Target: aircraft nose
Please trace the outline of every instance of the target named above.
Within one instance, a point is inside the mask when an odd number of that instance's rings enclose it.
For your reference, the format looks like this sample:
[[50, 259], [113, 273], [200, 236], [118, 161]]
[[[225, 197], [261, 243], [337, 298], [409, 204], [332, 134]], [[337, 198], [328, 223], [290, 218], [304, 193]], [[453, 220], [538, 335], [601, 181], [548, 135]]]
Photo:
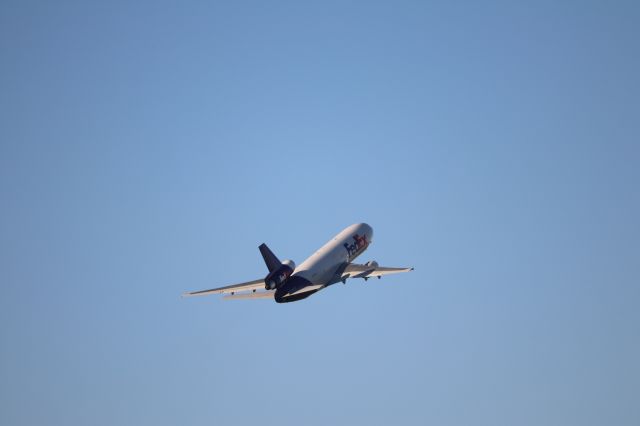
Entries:
[[373, 230], [371, 226], [366, 223], [361, 223], [361, 226], [364, 233], [368, 238], [367, 238], [369, 241], [370, 243], [373, 237]]

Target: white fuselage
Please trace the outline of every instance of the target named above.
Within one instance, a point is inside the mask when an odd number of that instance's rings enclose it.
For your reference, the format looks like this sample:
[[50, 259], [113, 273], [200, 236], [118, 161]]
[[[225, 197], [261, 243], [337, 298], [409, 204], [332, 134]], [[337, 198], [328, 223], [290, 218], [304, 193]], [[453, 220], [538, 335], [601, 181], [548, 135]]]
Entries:
[[359, 223], [349, 226], [343, 230], [304, 261], [296, 267], [287, 284], [276, 292], [276, 300], [284, 302], [298, 300], [339, 281], [343, 269], [358, 256], [367, 249], [368, 245], [372, 243], [373, 230], [367, 223]]

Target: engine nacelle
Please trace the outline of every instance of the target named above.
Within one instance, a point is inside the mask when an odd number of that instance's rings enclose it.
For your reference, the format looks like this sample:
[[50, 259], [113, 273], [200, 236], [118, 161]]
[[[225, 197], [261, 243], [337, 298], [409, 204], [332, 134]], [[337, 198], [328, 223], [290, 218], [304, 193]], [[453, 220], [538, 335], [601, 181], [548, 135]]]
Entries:
[[286, 260], [281, 263], [281, 266], [268, 274], [265, 278], [265, 290], [273, 290], [278, 288], [287, 281], [293, 272], [295, 268], [295, 263], [290, 260]]
[[365, 262], [365, 266], [369, 267], [376, 268], [379, 266], [377, 262], [375, 261], [370, 261], [366, 263]]
[[294, 261], [289, 259], [286, 259], [282, 261], [282, 264], [285, 265], [289, 266], [292, 270], [295, 270], [296, 265]]

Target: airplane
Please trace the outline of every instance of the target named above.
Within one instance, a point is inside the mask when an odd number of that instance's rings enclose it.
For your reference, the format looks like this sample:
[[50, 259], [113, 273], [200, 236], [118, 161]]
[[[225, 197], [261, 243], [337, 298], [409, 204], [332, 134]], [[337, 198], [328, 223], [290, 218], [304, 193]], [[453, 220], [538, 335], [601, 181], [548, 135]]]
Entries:
[[373, 230], [367, 223], [356, 223], [343, 230], [298, 266], [292, 260], [286, 259], [281, 262], [263, 242], [258, 248], [269, 271], [265, 278], [218, 288], [183, 293], [183, 297], [200, 296], [215, 294], [225, 294], [224, 299], [271, 299], [280, 304], [302, 300], [331, 285], [340, 282], [344, 284], [348, 278], [363, 278], [365, 281], [372, 277], [380, 278], [385, 275], [412, 271], [414, 267], [402, 268], [380, 267], [376, 261], [359, 264], [351, 263], [372, 244]]

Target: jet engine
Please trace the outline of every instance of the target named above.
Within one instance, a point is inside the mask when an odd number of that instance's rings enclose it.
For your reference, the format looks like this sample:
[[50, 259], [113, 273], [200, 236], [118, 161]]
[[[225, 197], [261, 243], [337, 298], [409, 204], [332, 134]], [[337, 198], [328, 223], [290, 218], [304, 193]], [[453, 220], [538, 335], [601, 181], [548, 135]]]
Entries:
[[265, 278], [265, 290], [273, 290], [279, 288], [282, 284], [286, 282], [293, 272], [295, 268], [295, 263], [291, 260], [288, 259], [283, 261], [279, 267], [268, 274]]
[[366, 263], [365, 262], [365, 266], [369, 267], [376, 268], [378, 267], [378, 263], [375, 261], [370, 261]]

